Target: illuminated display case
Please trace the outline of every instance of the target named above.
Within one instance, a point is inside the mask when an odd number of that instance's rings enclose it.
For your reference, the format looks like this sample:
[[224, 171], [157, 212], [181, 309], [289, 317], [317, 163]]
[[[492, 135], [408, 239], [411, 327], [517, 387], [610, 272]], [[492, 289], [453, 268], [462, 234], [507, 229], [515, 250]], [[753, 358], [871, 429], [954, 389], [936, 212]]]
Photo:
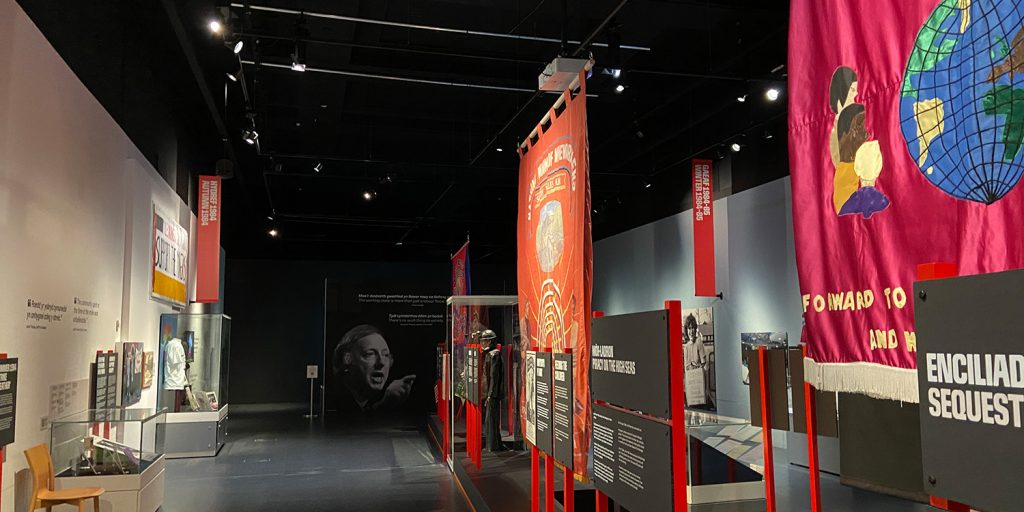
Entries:
[[157, 406], [168, 410], [166, 448], [168, 458], [186, 457], [215, 456], [225, 442], [228, 411], [228, 389], [231, 318], [222, 314], [201, 314], [184, 313], [162, 315], [160, 323]]

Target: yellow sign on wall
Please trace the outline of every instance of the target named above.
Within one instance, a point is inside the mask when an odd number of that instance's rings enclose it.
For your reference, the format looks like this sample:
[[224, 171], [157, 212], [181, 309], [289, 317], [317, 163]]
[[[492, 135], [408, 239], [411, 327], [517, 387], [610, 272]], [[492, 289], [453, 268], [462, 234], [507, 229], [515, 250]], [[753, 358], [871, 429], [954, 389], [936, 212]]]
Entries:
[[187, 304], [187, 286], [189, 246], [189, 235], [186, 229], [179, 225], [175, 220], [160, 214], [154, 206], [153, 215], [154, 235], [152, 267], [152, 297], [183, 306]]

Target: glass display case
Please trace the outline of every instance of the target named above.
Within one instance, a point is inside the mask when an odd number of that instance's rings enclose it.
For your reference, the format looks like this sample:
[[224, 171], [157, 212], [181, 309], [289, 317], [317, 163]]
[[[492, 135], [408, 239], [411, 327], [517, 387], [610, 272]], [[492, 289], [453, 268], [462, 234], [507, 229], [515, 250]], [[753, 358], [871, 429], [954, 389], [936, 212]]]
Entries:
[[159, 459], [164, 450], [163, 429], [167, 417], [163, 410], [143, 409], [91, 409], [52, 421], [50, 429], [50, 446], [55, 476], [67, 477], [122, 475], [137, 475], [144, 472]]
[[[466, 417], [460, 413], [469, 395], [467, 385], [473, 383], [480, 387], [476, 396], [485, 396], [483, 388], [489, 384], [488, 361], [500, 360], [502, 367], [501, 400], [495, 403], [504, 448], [523, 449], [521, 422], [522, 398], [519, 394], [524, 373], [522, 362], [526, 347], [520, 345], [520, 331], [517, 296], [478, 295], [474, 296], [452, 296], [447, 301], [446, 324], [446, 341], [441, 361], [447, 361], [446, 375], [449, 380], [443, 388], [448, 391], [447, 435], [450, 445], [449, 456], [458, 453], [466, 439]], [[478, 375], [474, 380], [466, 373], [473, 370], [467, 359], [468, 345], [493, 344], [497, 351], [493, 357], [480, 359], [475, 367]], [[481, 416], [484, 416], [485, 405], [481, 404]]]
[[161, 316], [160, 337], [160, 359], [158, 367], [159, 380], [158, 407], [166, 408], [170, 412], [212, 412], [220, 410], [227, 403], [228, 377], [228, 361], [231, 321], [230, 317], [220, 314], [166, 314]]
[[167, 458], [216, 456], [226, 440], [226, 422], [228, 414], [228, 385], [231, 318], [222, 314], [198, 313], [162, 314], [160, 323], [157, 406], [168, 410], [165, 444]]
[[711, 507], [715, 504], [728, 503], [731, 511], [764, 510], [764, 447], [762, 439], [762, 429], [751, 425], [750, 421], [701, 411], [686, 411], [686, 432], [690, 441], [687, 453], [688, 462], [687, 477], [692, 510], [702, 510], [701, 505]]

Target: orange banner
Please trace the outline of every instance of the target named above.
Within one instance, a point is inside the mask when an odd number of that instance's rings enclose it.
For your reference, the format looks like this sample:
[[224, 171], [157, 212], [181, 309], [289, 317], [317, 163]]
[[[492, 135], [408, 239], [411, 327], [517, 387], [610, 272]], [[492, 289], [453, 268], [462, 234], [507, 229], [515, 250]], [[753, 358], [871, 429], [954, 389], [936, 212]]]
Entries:
[[[518, 285], [521, 329], [525, 348], [549, 348], [558, 353], [570, 348], [573, 354], [574, 412], [574, 466], [582, 471], [587, 465], [591, 428], [591, 408], [589, 388], [590, 326], [592, 279], [592, 252], [585, 78], [581, 74], [579, 91], [574, 95], [568, 91], [563, 93], [564, 109], [559, 113], [553, 108], [524, 148], [520, 148], [518, 237]], [[526, 417], [525, 402], [521, 401], [522, 414]]]

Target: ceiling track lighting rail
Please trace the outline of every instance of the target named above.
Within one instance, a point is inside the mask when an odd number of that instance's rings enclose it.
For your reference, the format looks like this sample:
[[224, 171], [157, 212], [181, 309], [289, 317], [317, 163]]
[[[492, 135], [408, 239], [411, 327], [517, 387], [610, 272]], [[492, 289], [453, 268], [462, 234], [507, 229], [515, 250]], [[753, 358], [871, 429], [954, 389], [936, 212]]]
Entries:
[[[305, 72], [332, 74], [357, 78], [373, 79], [430, 85], [509, 92], [524, 93], [533, 93], [538, 92], [533, 89], [517, 87], [477, 84], [440, 80], [423, 79], [417, 78], [339, 70], [311, 67], [307, 65], [303, 68]], [[293, 65], [262, 62], [259, 67], [293, 70]], [[255, 61], [243, 60], [242, 63], [246, 65], [256, 65]], [[588, 97], [598, 97], [598, 94], [588, 94]], [[553, 90], [552, 94], [561, 94]]]
[[[282, 14], [303, 15], [307, 17], [368, 24], [391, 27], [420, 30], [435, 32], [515, 40], [522, 41], [550, 43], [561, 45], [563, 42], [561, 38], [554, 38], [511, 34], [418, 24], [391, 21], [298, 10], [266, 6], [248, 5], [241, 3], [230, 3], [231, 7], [235, 8]], [[624, 50], [641, 51], [651, 51], [650, 47], [624, 44], [619, 47]], [[608, 47], [607, 43], [601, 43], [589, 41], [568, 41], [569, 44], [578, 45], [592, 44], [593, 46]]]

